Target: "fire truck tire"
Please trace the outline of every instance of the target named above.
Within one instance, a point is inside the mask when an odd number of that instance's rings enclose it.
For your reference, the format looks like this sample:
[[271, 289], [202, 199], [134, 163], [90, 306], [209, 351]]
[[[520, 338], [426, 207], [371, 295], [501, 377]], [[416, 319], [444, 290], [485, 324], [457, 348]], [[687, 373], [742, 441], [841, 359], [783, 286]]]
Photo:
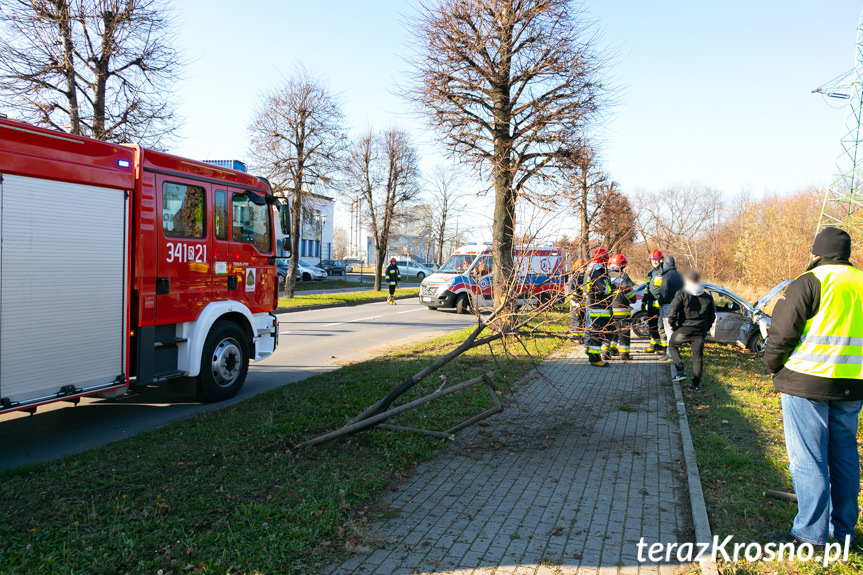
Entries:
[[456, 314], [464, 314], [468, 312], [469, 306], [469, 301], [467, 296], [464, 292], [456, 298], [455, 304]]
[[228, 399], [236, 395], [242, 387], [247, 375], [250, 355], [248, 338], [243, 329], [234, 322], [221, 320], [215, 323], [211, 329], [204, 346], [198, 380], [200, 393], [207, 401], [216, 402]]

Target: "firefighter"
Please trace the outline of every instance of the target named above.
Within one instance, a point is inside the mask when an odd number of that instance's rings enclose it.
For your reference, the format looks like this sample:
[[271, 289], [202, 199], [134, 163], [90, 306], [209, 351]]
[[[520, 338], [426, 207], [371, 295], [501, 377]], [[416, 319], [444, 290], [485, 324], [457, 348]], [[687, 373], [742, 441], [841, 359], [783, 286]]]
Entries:
[[583, 292], [584, 270], [586, 263], [584, 259], [579, 258], [574, 264], [572, 275], [566, 285], [566, 299], [569, 303], [570, 307], [570, 334], [578, 341], [583, 342], [584, 336], [584, 328], [585, 314], [583, 302]]
[[607, 265], [609, 258], [607, 250], [603, 248], [599, 248], [594, 251], [591, 263], [584, 276], [583, 292], [585, 300], [587, 325], [585, 330], [586, 350], [590, 364], [596, 367], [605, 367], [609, 349], [609, 335], [611, 315], [612, 288], [608, 278]]
[[643, 296], [641, 310], [648, 313], [648, 326], [650, 341], [649, 345], [643, 351], [646, 353], [664, 353], [659, 327], [659, 305], [660, 288], [662, 280], [663, 254], [660, 249], [654, 249], [649, 256], [649, 261], [652, 267], [647, 276], [647, 287]]
[[852, 242], [848, 233], [835, 227], [826, 227], [816, 236], [811, 251], [815, 258], [806, 271], [789, 285], [784, 295], [775, 306], [763, 361], [781, 398], [784, 429], [790, 472], [797, 499], [798, 511], [789, 534], [774, 536], [779, 541], [797, 541], [824, 546], [830, 535], [842, 544], [854, 539], [859, 513], [860, 465], [857, 441], [858, 420], [863, 396], [863, 273], [850, 263]]
[[611, 342], [611, 355], [619, 355], [622, 360], [630, 360], [631, 328], [631, 315], [632, 311], [631, 304], [636, 298], [634, 291], [635, 285], [625, 270], [628, 262], [624, 254], [616, 253], [609, 259], [609, 273], [613, 293], [612, 308], [612, 318], [615, 338]]
[[401, 280], [400, 272], [395, 258], [391, 258], [389, 265], [386, 270], [385, 275], [387, 279], [389, 290], [389, 295], [387, 301], [388, 304], [395, 305], [394, 295], [397, 287]]

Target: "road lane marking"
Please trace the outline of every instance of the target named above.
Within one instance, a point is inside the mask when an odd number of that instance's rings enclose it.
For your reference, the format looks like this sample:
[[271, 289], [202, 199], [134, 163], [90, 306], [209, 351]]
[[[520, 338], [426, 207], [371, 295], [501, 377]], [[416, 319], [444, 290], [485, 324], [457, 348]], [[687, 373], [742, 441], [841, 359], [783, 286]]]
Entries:
[[344, 324], [376, 319], [382, 316], [368, 316], [370, 317], [361, 318], [326, 324], [322, 324], [321, 327], [329, 327]]
[[423, 308], [415, 308], [417, 309], [413, 309], [404, 311], [397, 312], [397, 314], [402, 314], [411, 313], [419, 311], [423, 311]]

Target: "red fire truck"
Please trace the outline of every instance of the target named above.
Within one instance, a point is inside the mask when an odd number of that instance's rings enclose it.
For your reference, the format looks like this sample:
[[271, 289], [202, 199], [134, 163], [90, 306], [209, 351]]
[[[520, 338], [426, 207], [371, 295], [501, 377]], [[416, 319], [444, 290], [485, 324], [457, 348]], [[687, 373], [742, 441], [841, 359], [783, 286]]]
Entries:
[[33, 410], [40, 404], [97, 394], [120, 395], [130, 387], [165, 382], [196, 385], [203, 398], [216, 402], [234, 396], [244, 384], [250, 359], [260, 360], [272, 354], [277, 344], [277, 296], [276, 242], [284, 237], [288, 210], [272, 194], [267, 181], [251, 175], [134, 146], [115, 145], [0, 118], [0, 411]]

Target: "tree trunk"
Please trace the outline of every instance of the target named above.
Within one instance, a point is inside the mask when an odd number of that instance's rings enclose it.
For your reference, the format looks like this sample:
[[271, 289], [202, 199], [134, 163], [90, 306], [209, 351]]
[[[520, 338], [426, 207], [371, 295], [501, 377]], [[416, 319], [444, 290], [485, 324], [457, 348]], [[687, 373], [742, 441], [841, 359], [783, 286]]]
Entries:
[[374, 291], [380, 291], [382, 286], [382, 278], [384, 270], [384, 263], [388, 246], [388, 242], [384, 241], [376, 241], [375, 246], [377, 254], [375, 268]]
[[291, 239], [292, 247], [292, 251], [289, 263], [288, 277], [286, 279], [285, 295], [290, 298], [294, 297], [297, 275], [299, 255], [299, 248], [301, 233], [301, 213], [303, 204], [301, 188], [295, 186], [294, 193], [293, 204], [291, 212], [292, 222], [292, 235]]
[[588, 176], [586, 171], [582, 171], [580, 204], [579, 206], [581, 225], [581, 232], [579, 242], [579, 249], [580, 257], [586, 261], [589, 261], [589, 226], [590, 224], [588, 216], [588, 199], [589, 195]]
[[62, 42], [63, 59], [62, 70], [66, 84], [66, 95], [68, 103], [70, 124], [69, 133], [77, 135], [81, 135], [80, 117], [77, 82], [75, 74], [74, 53], [74, 46], [72, 37], [71, 18], [68, 2], [64, 0], [57, 0], [57, 6], [58, 10], [57, 21]]
[[102, 15], [104, 26], [101, 41], [101, 51], [98, 59], [94, 64], [94, 91], [93, 108], [92, 137], [98, 139], [105, 139], [106, 135], [105, 123], [106, 109], [106, 92], [109, 75], [110, 58], [113, 46], [113, 37], [115, 13], [106, 10]]

